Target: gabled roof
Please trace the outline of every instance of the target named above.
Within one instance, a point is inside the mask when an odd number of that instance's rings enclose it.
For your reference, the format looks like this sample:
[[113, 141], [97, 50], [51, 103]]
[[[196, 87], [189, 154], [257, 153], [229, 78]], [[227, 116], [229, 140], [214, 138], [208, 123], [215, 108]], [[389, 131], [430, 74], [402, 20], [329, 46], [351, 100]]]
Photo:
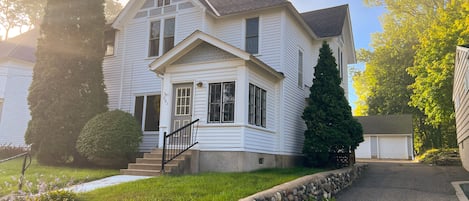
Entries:
[[39, 29], [34, 29], [27, 32], [12, 38], [0, 42], [0, 59], [6, 59], [10, 58], [34, 63], [36, 60], [35, 54], [37, 42], [39, 35]]
[[361, 124], [363, 128], [364, 134], [412, 134], [413, 132], [412, 119], [412, 115], [381, 115], [377, 116], [361, 116], [355, 117]]
[[168, 52], [160, 57], [154, 60], [150, 65], [150, 70], [157, 72], [155, 73], [163, 74], [168, 66], [172, 64], [175, 61], [195, 48], [200, 44], [204, 42], [216, 47], [233, 55], [245, 61], [248, 61], [253, 63], [257, 66], [279, 79], [283, 79], [284, 75], [261, 61], [251, 54], [246, 52], [223, 41], [205, 33], [197, 29], [195, 32], [179, 43], [172, 49]]
[[312, 29], [317, 36], [321, 38], [332, 37], [341, 35], [345, 20], [347, 16], [348, 9], [348, 5], [340, 5], [342, 6], [333, 7], [324, 9], [301, 13], [301, 15], [310, 28]]
[[228, 0], [199, 0], [206, 8], [217, 16], [223, 16], [233, 14], [241, 13], [260, 9], [264, 9], [289, 4], [289, 1], [285, 0]]

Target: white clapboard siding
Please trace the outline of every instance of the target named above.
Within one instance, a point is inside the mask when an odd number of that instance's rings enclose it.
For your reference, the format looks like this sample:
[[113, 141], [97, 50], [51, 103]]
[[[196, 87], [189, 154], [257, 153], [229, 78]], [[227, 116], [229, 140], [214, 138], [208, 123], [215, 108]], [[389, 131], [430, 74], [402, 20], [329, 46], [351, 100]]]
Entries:
[[257, 57], [265, 63], [278, 71], [281, 71], [281, 39], [282, 35], [281, 34], [281, 25], [280, 27], [281, 19], [281, 12], [262, 12], [260, 16], [260, 29], [259, 54]]
[[4, 63], [0, 63], [0, 81], [2, 92], [3, 106], [0, 118], [0, 145], [25, 146], [24, 136], [27, 128], [28, 123], [31, 118], [27, 100], [28, 92], [32, 79], [32, 64], [13, 62], [6, 62]]
[[232, 127], [223, 125], [217, 126], [205, 125], [199, 124], [199, 128], [195, 129], [199, 143], [198, 146], [200, 150], [213, 151], [215, 150], [220, 151], [230, 151], [228, 150], [237, 151], [241, 151], [242, 149], [241, 132], [241, 128], [236, 126]]
[[273, 132], [269, 132], [258, 128], [246, 128], [245, 131], [244, 143], [245, 149], [246, 151], [251, 152], [266, 153], [273, 154], [277, 153], [277, 142], [275, 138], [277, 137], [277, 134]]
[[119, 108], [119, 104], [121, 83], [122, 69], [123, 65], [122, 63], [123, 59], [124, 45], [124, 36], [123, 31], [116, 31], [115, 47], [114, 51], [114, 55], [108, 56], [105, 57], [103, 63], [103, 68], [104, 82], [106, 87], [106, 91], [108, 95], [108, 105], [109, 109], [113, 110]]
[[202, 26], [203, 18], [205, 17], [203, 11], [201, 10], [194, 10], [196, 11], [186, 13], [182, 13], [177, 16], [176, 19], [175, 40], [175, 44], [176, 44], [188, 37], [191, 34], [196, 30], [202, 30]]

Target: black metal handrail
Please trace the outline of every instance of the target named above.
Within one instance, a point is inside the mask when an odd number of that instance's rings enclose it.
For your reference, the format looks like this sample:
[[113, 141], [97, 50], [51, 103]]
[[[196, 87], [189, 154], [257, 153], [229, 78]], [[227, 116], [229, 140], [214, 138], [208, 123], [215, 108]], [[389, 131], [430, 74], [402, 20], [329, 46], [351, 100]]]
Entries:
[[165, 165], [180, 155], [194, 146], [199, 142], [196, 141], [197, 137], [197, 130], [193, 134], [193, 125], [199, 121], [199, 118], [190, 123], [174, 131], [167, 136], [165, 131], [164, 133], [162, 153], [162, 158], [161, 173], [165, 173]]
[[[0, 160], [0, 164], [5, 162], [19, 158], [24, 156], [24, 158], [22, 166], [21, 175], [19, 185], [19, 191], [21, 191], [23, 184], [24, 176], [25, 172], [29, 166], [30, 166], [32, 162], [32, 158], [30, 152], [28, 151], [23, 153], [22, 153], [15, 156], [10, 157], [5, 159]], [[29, 161], [27, 164], [27, 159], [29, 159]]]

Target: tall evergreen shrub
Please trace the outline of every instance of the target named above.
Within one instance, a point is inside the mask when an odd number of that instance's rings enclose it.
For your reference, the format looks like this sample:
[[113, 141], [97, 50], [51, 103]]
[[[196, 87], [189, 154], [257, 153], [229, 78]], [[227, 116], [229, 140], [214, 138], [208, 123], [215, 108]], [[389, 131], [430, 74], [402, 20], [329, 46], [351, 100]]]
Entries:
[[354, 150], [363, 139], [362, 133], [362, 128], [358, 121], [352, 117], [351, 109], [347, 100], [344, 95], [344, 89], [340, 86], [341, 80], [337, 66], [336, 61], [328, 44], [324, 42], [320, 51], [318, 62], [314, 74], [313, 84], [310, 90], [310, 95], [305, 109], [303, 115], [307, 128], [304, 134], [305, 138], [303, 152], [306, 158], [306, 162], [308, 166], [325, 166], [329, 165], [330, 152], [345, 151]]
[[41, 25], [41, 32], [36, 53], [37, 59], [34, 69], [33, 79], [28, 98], [32, 118], [29, 124], [26, 136], [26, 142], [33, 145], [33, 150], [37, 151], [37, 158], [40, 163], [47, 164], [63, 164], [69, 162], [80, 162], [82, 159], [75, 148], [75, 144], [78, 136], [85, 123], [97, 114], [107, 111], [107, 95], [104, 90], [102, 67], [104, 52], [103, 42], [105, 21], [104, 12], [104, 0], [47, 0], [44, 19]]

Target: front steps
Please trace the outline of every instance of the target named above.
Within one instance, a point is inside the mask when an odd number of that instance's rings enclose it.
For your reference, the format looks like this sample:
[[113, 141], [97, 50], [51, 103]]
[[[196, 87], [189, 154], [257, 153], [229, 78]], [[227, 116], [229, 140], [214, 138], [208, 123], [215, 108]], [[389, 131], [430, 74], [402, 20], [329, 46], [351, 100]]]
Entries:
[[[128, 163], [128, 169], [121, 169], [120, 173], [124, 175], [147, 176], [157, 176], [161, 175], [162, 151], [161, 149], [156, 149], [149, 153], [144, 153], [144, 158], [137, 158], [135, 163]], [[190, 162], [192, 154], [191, 151], [186, 151], [184, 153], [165, 165], [165, 173], [170, 174], [179, 174], [186, 173], [190, 172]]]

